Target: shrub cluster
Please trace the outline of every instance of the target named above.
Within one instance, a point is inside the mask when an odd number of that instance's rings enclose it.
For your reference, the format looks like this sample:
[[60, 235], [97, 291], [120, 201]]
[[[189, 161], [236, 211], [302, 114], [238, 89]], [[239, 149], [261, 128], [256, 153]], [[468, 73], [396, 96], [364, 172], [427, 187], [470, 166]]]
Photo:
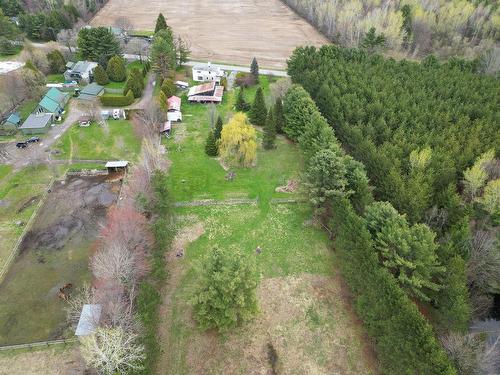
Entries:
[[127, 106], [133, 103], [134, 99], [134, 95], [132, 91], [130, 89], [125, 96], [112, 96], [104, 95], [100, 97], [101, 102], [103, 106], [108, 107], [120, 107]]

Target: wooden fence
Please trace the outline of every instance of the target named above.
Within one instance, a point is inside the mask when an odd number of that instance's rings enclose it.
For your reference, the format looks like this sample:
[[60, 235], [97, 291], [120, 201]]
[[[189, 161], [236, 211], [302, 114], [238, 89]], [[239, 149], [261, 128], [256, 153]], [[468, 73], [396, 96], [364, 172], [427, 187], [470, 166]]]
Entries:
[[59, 345], [66, 345], [74, 343], [79, 340], [76, 338], [72, 338], [70, 339], [65, 339], [45, 341], [29, 343], [12, 345], [4, 346], [0, 346], [0, 351], [14, 350], [23, 349], [29, 349], [47, 347]]

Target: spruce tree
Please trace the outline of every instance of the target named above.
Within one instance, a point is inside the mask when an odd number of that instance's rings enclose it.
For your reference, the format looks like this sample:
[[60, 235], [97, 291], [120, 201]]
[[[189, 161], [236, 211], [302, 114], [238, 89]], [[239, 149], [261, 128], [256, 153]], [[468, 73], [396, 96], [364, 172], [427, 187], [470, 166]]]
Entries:
[[121, 82], [125, 81], [126, 77], [126, 70], [125, 63], [122, 57], [118, 56], [114, 56], [108, 61], [107, 71], [106, 71], [108, 76], [111, 81], [117, 82]]
[[239, 111], [244, 112], [248, 111], [249, 107], [248, 103], [245, 101], [244, 94], [244, 89], [245, 88], [241, 87], [238, 93], [237, 99], [236, 102], [236, 110]]
[[266, 121], [266, 124], [264, 128], [263, 143], [263, 148], [267, 150], [274, 148], [275, 148], [276, 132], [276, 125], [272, 106], [269, 110]]
[[214, 131], [214, 136], [216, 141], [217, 141], [221, 138], [221, 134], [223, 126], [223, 122], [221, 117], [219, 116], [218, 116]]
[[209, 252], [204, 260], [203, 267], [198, 268], [199, 276], [196, 290], [193, 299], [193, 308], [194, 316], [201, 329], [205, 330], [214, 328], [223, 332], [237, 327], [250, 320], [258, 311], [256, 290], [260, 281], [260, 277], [254, 257], [245, 256], [241, 252], [226, 248], [227, 249], [215, 249]]
[[109, 81], [108, 75], [107, 74], [104, 68], [100, 65], [98, 65], [93, 71], [93, 76], [96, 83], [100, 85], [106, 85]]
[[157, 19], [155, 29], [155, 35], [158, 31], [162, 30], [166, 30], [168, 28], [165, 17], [164, 17], [162, 13], [160, 13]]
[[205, 153], [209, 156], [213, 157], [218, 155], [218, 149], [216, 139], [213, 130], [210, 130], [206, 141], [205, 148]]
[[251, 109], [250, 118], [252, 124], [259, 126], [264, 126], [266, 122], [267, 115], [267, 111], [264, 98], [263, 91], [260, 86], [257, 90], [255, 97], [254, 102]]
[[255, 57], [254, 57], [251, 63], [250, 72], [254, 79], [254, 80], [256, 84], [259, 80], [259, 66], [257, 61]]
[[276, 132], [280, 134], [283, 134], [283, 130], [285, 126], [285, 120], [283, 110], [283, 106], [281, 98], [277, 98], [276, 101], [274, 108], [274, 118], [275, 122]]

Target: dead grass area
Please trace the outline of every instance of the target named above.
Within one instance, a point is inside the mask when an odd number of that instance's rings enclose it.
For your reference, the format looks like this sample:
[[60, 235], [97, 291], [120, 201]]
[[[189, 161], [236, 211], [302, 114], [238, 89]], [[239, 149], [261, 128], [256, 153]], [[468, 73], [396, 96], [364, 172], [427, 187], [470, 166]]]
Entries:
[[113, 26], [118, 17], [128, 17], [135, 30], [154, 30], [157, 15], [162, 12], [176, 35], [179, 35], [189, 43], [193, 59], [199, 59], [247, 65], [255, 55], [262, 67], [277, 68], [285, 68], [287, 59], [296, 46], [309, 45], [321, 45], [329, 42], [326, 38], [279, 0], [212, 0], [206, 1], [184, 0], [149, 0], [146, 7], [143, 0], [110, 0], [91, 21], [91, 26]]
[[45, 375], [49, 374], [54, 375], [76, 375], [85, 373], [85, 365], [76, 347], [62, 349], [55, 348], [36, 351], [22, 352], [17, 352], [0, 353], [0, 375]]
[[[185, 271], [179, 263], [179, 258], [176, 254], [184, 254], [187, 247], [190, 243], [195, 241], [204, 234], [205, 230], [202, 223], [198, 222], [185, 227], [178, 231], [171, 245], [170, 250], [166, 252], [167, 262], [169, 275], [168, 282], [165, 286], [162, 292], [162, 303], [159, 314], [161, 321], [158, 333], [160, 342], [162, 347], [166, 348], [170, 347], [169, 341], [170, 337], [169, 333], [172, 310], [172, 299], [178, 286], [184, 275]], [[164, 353], [159, 359], [157, 367], [159, 373], [167, 367], [167, 353]], [[187, 222], [196, 220], [196, 217], [191, 216], [185, 218]]]
[[[352, 318], [344, 301], [339, 283], [333, 277], [307, 274], [297, 276], [280, 277], [264, 279], [258, 288], [258, 299], [261, 312], [253, 322], [227, 335], [219, 335], [214, 332], [203, 333], [197, 330], [191, 318], [190, 307], [186, 302], [176, 301], [181, 304], [178, 310], [184, 312], [180, 318], [186, 326], [190, 327], [191, 335], [183, 340], [186, 368], [181, 371], [174, 369], [174, 373], [199, 374], [273, 374], [268, 348], [273, 347], [277, 357], [274, 371], [279, 374], [319, 374], [358, 375], [376, 373], [365, 354], [361, 329]], [[178, 349], [175, 344], [172, 348], [174, 355]]]

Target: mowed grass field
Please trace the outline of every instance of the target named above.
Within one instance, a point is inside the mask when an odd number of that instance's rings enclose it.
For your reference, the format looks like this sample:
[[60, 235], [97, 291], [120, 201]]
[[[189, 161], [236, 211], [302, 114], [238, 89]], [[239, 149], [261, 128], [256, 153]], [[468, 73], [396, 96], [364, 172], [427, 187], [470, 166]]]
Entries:
[[146, 7], [142, 0], [110, 0], [91, 21], [91, 26], [113, 26], [118, 18], [126, 16], [136, 30], [154, 30], [157, 16], [162, 11], [175, 34], [187, 41], [192, 52], [190, 58], [204, 60], [249, 65], [254, 55], [263, 67], [285, 69], [286, 60], [297, 46], [308, 45], [322, 45], [329, 42], [326, 38], [279, 0], [230, 0], [208, 1], [182, 0], [149, 0]]
[[[207, 157], [204, 152], [205, 140], [209, 129], [208, 106], [183, 104], [184, 123], [173, 125], [173, 135], [166, 143], [171, 164], [168, 179], [172, 201], [190, 201], [202, 199], [222, 200], [236, 197], [257, 198], [257, 205], [184, 207], [175, 209], [175, 225], [178, 231], [168, 256], [169, 280], [163, 293], [163, 304], [160, 314], [160, 336], [163, 352], [158, 368], [157, 374], [260, 374], [271, 373], [270, 346], [277, 352], [276, 371], [280, 374], [376, 374], [373, 356], [367, 346], [362, 326], [358, 323], [343, 294], [334, 256], [325, 233], [314, 224], [312, 208], [306, 203], [276, 204], [271, 199], [277, 197], [303, 198], [300, 190], [292, 194], [275, 192], [275, 188], [292, 179], [300, 179], [302, 160], [298, 148], [280, 136], [275, 150], [265, 151], [259, 144], [257, 166], [253, 168], [235, 168], [235, 181], [226, 181], [224, 177], [227, 173], [216, 159]], [[202, 259], [214, 247], [238, 250], [256, 258], [263, 279], [257, 291], [260, 312], [252, 322], [224, 335], [200, 331], [193, 319], [190, 301], [198, 282], [197, 269], [203, 268]], [[217, 109], [226, 120], [231, 116], [234, 102], [233, 91]], [[266, 93], [269, 93], [269, 82], [266, 76], [261, 81]], [[247, 91], [248, 99], [252, 98], [256, 88]], [[259, 254], [255, 253], [258, 245], [263, 251]], [[182, 257], [175, 256], [180, 252], [184, 253]]]
[[76, 124], [71, 127], [61, 138], [55, 146], [61, 153], [56, 156], [60, 159], [93, 160], [135, 160], [140, 151], [141, 143], [134, 131], [132, 123], [127, 120], [116, 120], [110, 119], [108, 122], [108, 131], [93, 122], [90, 127], [81, 127]]

